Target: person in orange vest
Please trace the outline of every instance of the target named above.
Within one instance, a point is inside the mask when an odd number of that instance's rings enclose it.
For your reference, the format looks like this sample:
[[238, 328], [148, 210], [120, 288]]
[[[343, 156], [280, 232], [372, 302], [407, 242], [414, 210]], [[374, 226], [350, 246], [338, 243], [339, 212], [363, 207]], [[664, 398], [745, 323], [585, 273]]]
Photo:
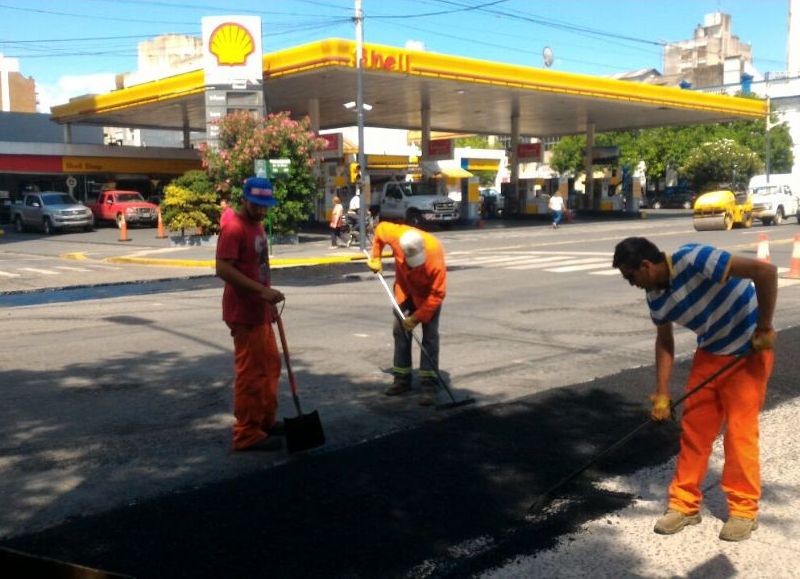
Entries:
[[267, 236], [262, 224], [269, 208], [276, 205], [270, 180], [261, 178], [250, 178], [245, 181], [242, 204], [221, 230], [216, 248], [216, 275], [225, 281], [222, 303], [222, 316], [233, 337], [235, 359], [233, 451], [261, 450], [272, 451], [281, 449], [283, 445], [280, 436], [284, 434], [283, 423], [276, 420], [278, 401], [277, 395], [281, 364], [272, 324], [276, 316], [276, 304], [284, 300], [284, 294], [271, 286], [271, 279]]
[[381, 255], [386, 244], [392, 248], [395, 264], [395, 276], [394, 295], [406, 318], [402, 323], [396, 315], [393, 328], [394, 344], [393, 384], [385, 391], [386, 395], [393, 396], [405, 393], [411, 389], [412, 375], [412, 339], [411, 332], [418, 324], [422, 324], [422, 346], [428, 354], [420, 356], [420, 368], [419, 373], [422, 389], [421, 405], [427, 406], [435, 404], [439, 353], [439, 321], [442, 304], [446, 294], [446, 266], [442, 245], [433, 235], [410, 226], [382, 222], [375, 228], [372, 255], [367, 266], [376, 274], [382, 271]]

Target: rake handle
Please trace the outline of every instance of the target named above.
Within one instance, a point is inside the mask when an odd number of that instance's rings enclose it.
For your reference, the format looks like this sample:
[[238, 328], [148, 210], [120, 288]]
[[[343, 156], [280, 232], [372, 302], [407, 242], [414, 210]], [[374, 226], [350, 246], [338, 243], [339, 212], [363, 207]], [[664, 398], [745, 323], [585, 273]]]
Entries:
[[[538, 510], [542, 506], [546, 497], [548, 497], [556, 490], [570, 482], [604, 457], [614, 451], [636, 435], [641, 430], [650, 424], [655, 422], [652, 418], [648, 418], [624, 436], [603, 450], [582, 466], [565, 477], [542, 493], [535, 503], [529, 508], [528, 513], [532, 514]], [[699, 384], [683, 395], [670, 405], [670, 410], [673, 411], [689, 397], [706, 386], [712, 381], [738, 363], [745, 359], [746, 355], [742, 355], [735, 358], [705, 379]]]
[[297, 410], [298, 416], [302, 416], [302, 411], [298, 395], [295, 376], [292, 369], [287, 342], [281, 316], [278, 314], [276, 317], [276, 321], [286, 367], [294, 404]]

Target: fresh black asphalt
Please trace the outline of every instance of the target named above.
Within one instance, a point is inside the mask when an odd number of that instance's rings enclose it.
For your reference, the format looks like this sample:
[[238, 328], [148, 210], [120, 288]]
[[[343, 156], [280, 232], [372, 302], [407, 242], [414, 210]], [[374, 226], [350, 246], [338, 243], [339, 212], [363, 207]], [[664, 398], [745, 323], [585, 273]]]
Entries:
[[[516, 555], [530, 555], [553, 546], [559, 536], [575, 531], [583, 521], [609, 515], [637, 498], [598, 489], [590, 483], [665, 462], [677, 451], [678, 431], [674, 424], [648, 426], [639, 435], [552, 496], [558, 507], [534, 521], [525, 521], [526, 508], [543, 492], [647, 419], [647, 396], [653, 384], [654, 368], [642, 367], [577, 385], [551, 390], [507, 403], [438, 413], [433, 421], [351, 447], [295, 455], [287, 464], [212, 484], [184, 490], [94, 516], [78, 517], [38, 533], [11, 538], [0, 544], [30, 553], [140, 577], [468, 577], [507, 562]], [[795, 378], [800, 372], [798, 356], [779, 355], [767, 398], [768, 409], [796, 396]], [[778, 345], [798, 343], [800, 328], [780, 332]], [[680, 384], [688, 372], [688, 361], [677, 365], [673, 384]]]

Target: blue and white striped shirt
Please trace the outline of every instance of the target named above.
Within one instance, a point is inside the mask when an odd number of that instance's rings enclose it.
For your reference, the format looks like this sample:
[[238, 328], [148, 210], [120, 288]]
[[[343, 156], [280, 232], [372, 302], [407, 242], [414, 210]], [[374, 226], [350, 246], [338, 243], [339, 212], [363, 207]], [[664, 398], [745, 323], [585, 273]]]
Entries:
[[757, 300], [754, 286], [750, 280], [729, 277], [731, 253], [709, 246], [697, 244], [686, 244], [666, 259], [670, 274], [670, 289], [648, 291], [646, 295], [652, 320], [658, 325], [674, 321], [698, 334], [698, 347], [717, 355], [742, 355], [751, 349], [751, 338], [756, 326], [758, 314]]

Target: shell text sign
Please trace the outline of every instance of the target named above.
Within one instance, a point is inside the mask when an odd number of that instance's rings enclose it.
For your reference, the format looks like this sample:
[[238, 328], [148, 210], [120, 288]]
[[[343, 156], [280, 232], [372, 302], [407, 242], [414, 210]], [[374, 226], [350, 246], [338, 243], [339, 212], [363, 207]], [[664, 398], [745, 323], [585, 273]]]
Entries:
[[228, 22], [218, 26], [211, 34], [209, 42], [209, 50], [217, 59], [218, 66], [235, 66], [245, 64], [247, 57], [255, 50], [255, 43], [249, 31], [240, 25], [235, 23]]

